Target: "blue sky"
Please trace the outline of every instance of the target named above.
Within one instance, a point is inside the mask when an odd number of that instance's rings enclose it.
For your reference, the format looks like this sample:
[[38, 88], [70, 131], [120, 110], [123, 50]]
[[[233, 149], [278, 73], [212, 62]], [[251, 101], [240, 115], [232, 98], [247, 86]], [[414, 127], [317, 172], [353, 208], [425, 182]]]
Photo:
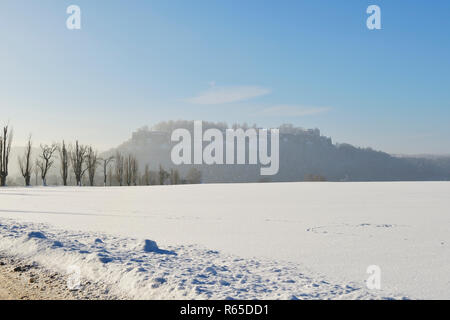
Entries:
[[[336, 142], [344, 142], [394, 153], [450, 153], [450, 36], [450, 1], [382, 1], [378, 0], [314, 1], [199, 0], [193, 1], [80, 1], [45, 0], [41, 1], [7, 0], [0, 3], [0, 123], [10, 122], [15, 128], [16, 144], [23, 144], [30, 131], [37, 143], [63, 139], [92, 143], [102, 149], [115, 146], [128, 138], [134, 129], [163, 120], [182, 119], [256, 123], [267, 128], [289, 122], [306, 128], [317, 127]], [[82, 30], [66, 29], [66, 8], [73, 3], [81, 7]], [[380, 5], [382, 30], [367, 30], [366, 25], [366, 8], [371, 4]]]

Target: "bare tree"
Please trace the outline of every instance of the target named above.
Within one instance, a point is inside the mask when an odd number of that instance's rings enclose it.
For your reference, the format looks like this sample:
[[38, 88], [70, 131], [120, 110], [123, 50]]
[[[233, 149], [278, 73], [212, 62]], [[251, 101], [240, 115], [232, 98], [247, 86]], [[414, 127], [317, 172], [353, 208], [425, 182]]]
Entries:
[[132, 183], [135, 187], [137, 184], [137, 182], [139, 174], [138, 162], [135, 156], [134, 155], [131, 159], [131, 171]]
[[130, 154], [126, 157], [124, 161], [124, 175], [125, 181], [128, 186], [134, 185], [135, 186], [137, 185], [138, 175], [138, 163], [136, 157]]
[[107, 186], [107, 180], [108, 176], [107, 171], [109, 166], [109, 171], [110, 175], [109, 180], [110, 178], [110, 185], [111, 183], [111, 175], [112, 171], [110, 166], [109, 165], [110, 162], [114, 161], [114, 157], [112, 156], [109, 157], [105, 159], [101, 159], [103, 162], [103, 166], [104, 182], [104, 186]]
[[28, 142], [23, 156], [21, 158], [19, 155], [18, 160], [19, 166], [21, 173], [25, 180], [25, 185], [30, 187], [31, 183], [31, 176], [33, 168], [33, 164], [31, 160], [32, 145], [31, 136], [31, 134], [28, 139]]
[[89, 182], [90, 186], [94, 186], [94, 182], [96, 169], [99, 164], [100, 161], [98, 157], [98, 152], [95, 150], [90, 146], [87, 150], [86, 160], [86, 164], [89, 177]]
[[60, 171], [64, 186], [67, 186], [67, 181], [69, 170], [69, 153], [66, 147], [64, 139], [60, 148], [58, 148], [60, 157]]
[[160, 185], [164, 185], [166, 180], [169, 176], [169, 173], [166, 171], [164, 169], [161, 164], [159, 167], [159, 183]]
[[119, 153], [121, 152], [117, 151], [115, 157], [115, 173], [118, 184], [121, 186], [123, 185], [123, 181], [124, 163], [124, 157]]
[[170, 181], [172, 185], [176, 185], [180, 183], [180, 175], [178, 170], [176, 169], [171, 169], [170, 174]]
[[72, 167], [75, 177], [77, 186], [81, 186], [82, 184], [82, 179], [87, 169], [87, 167], [83, 168], [84, 162], [85, 164], [87, 150], [86, 146], [80, 145], [79, 144], [76, 140], [76, 144], [74, 149], [70, 152], [70, 156], [72, 165]]
[[112, 186], [112, 182], [113, 174], [112, 168], [113, 167], [109, 166], [108, 173], [109, 182], [109, 186]]
[[8, 132], [8, 126], [3, 127], [3, 134], [0, 138], [0, 185], [2, 186], [6, 186], [6, 179], [8, 175], [8, 169], [9, 159], [12, 141], [13, 136], [13, 132], [12, 131]]
[[45, 186], [47, 185], [46, 181], [46, 177], [48, 172], [52, 166], [54, 162], [53, 157], [54, 153], [57, 149], [57, 145], [53, 144], [49, 146], [47, 145], [41, 145], [41, 153], [37, 162], [37, 166], [39, 167], [43, 185]]
[[129, 186], [131, 185], [132, 177], [132, 171], [131, 166], [132, 160], [131, 155], [129, 155], [125, 158], [124, 163], [124, 175], [125, 183]]
[[147, 186], [151, 184], [150, 174], [149, 165], [147, 164], [146, 163], [143, 177], [143, 184], [147, 185]]

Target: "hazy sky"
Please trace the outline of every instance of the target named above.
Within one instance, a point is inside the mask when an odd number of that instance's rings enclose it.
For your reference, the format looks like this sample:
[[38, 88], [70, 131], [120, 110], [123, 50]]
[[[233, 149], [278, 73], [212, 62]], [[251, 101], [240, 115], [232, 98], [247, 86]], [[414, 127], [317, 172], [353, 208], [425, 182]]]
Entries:
[[[214, 0], [176, 1], [80, 1], [47, 0], [43, 1], [2, 0], [0, 4], [0, 125], [9, 121], [15, 130], [16, 144], [23, 144], [30, 131], [37, 143], [63, 139], [95, 144], [102, 149], [115, 146], [129, 138], [133, 129], [162, 120], [177, 119], [256, 123], [268, 127], [288, 122], [308, 128], [317, 127], [336, 142], [345, 142], [395, 153], [450, 153], [450, 1], [383, 1], [379, 0], [305, 1]], [[381, 6], [382, 30], [369, 31], [366, 26], [366, 9], [371, 3]], [[82, 30], [66, 29], [66, 8], [72, 4], [80, 5]]]

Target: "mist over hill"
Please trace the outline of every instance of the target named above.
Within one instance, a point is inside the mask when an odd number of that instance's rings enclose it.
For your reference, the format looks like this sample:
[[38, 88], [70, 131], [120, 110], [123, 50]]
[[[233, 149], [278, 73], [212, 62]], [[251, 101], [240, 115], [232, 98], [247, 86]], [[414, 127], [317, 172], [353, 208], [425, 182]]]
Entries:
[[[443, 181], [450, 180], [450, 156], [428, 155], [407, 156], [403, 155], [392, 155], [369, 148], [360, 148], [344, 143], [334, 143], [330, 137], [322, 136], [319, 129], [305, 129], [286, 124], [280, 126], [279, 152], [280, 158], [278, 174], [271, 176], [261, 176], [260, 165], [238, 165], [234, 164], [214, 165], [175, 165], [170, 158], [172, 148], [179, 142], [171, 142], [171, 133], [178, 128], [183, 128], [193, 132], [194, 121], [169, 121], [159, 123], [151, 127], [143, 127], [132, 133], [131, 138], [114, 148], [100, 154], [101, 159], [114, 156], [118, 150], [123, 155], [133, 155], [137, 159], [140, 177], [144, 174], [144, 167], [148, 165], [153, 178], [153, 184], [158, 184], [158, 172], [160, 165], [167, 171], [177, 169], [182, 179], [186, 177], [191, 169], [195, 168], [201, 172], [201, 183], [258, 182], [328, 181]], [[12, 145], [9, 167], [8, 185], [23, 185], [23, 179], [20, 174], [17, 158], [24, 154], [25, 148]], [[61, 181], [58, 154], [56, 152], [53, 166], [48, 173], [48, 185], [60, 185]], [[210, 128], [216, 128], [223, 132], [229, 127], [224, 123], [203, 122], [203, 132]], [[100, 164], [96, 172], [95, 185], [103, 185], [103, 169]], [[116, 185], [114, 165], [112, 161], [108, 185]], [[32, 152], [33, 163], [39, 157], [40, 149], [37, 141]], [[41, 184], [40, 173], [33, 171], [32, 185]], [[68, 184], [73, 185], [75, 180], [72, 168], [69, 168]], [[240, 128], [247, 130], [249, 125], [232, 125], [233, 129]], [[83, 184], [87, 184], [87, 174], [83, 180]], [[88, 141], [79, 141], [83, 144], [90, 145]], [[203, 142], [203, 146], [210, 143]]]
[[[278, 174], [271, 176], [260, 176], [260, 165], [174, 165], [170, 158], [171, 149], [178, 142], [171, 142], [171, 133], [178, 128], [184, 128], [193, 131], [193, 121], [169, 121], [160, 123], [152, 127], [143, 127], [132, 133], [131, 139], [104, 153], [104, 156], [113, 155], [118, 151], [124, 154], [135, 154], [141, 168], [148, 164], [152, 170], [157, 170], [160, 164], [166, 169], [177, 168], [183, 176], [193, 167], [202, 171], [202, 183], [237, 182], [263, 182], [276, 181], [281, 182], [309, 180], [319, 176], [319, 180], [336, 181], [413, 181], [450, 180], [450, 157], [418, 157], [392, 156], [384, 152], [372, 150], [371, 148], [359, 148], [345, 143], [339, 144], [333, 143], [331, 138], [322, 136], [319, 129], [305, 129], [286, 124], [280, 126], [280, 162]], [[203, 129], [216, 128], [224, 132], [229, 127], [224, 123], [203, 122]], [[239, 128], [248, 129], [247, 124], [233, 125], [234, 129]]]

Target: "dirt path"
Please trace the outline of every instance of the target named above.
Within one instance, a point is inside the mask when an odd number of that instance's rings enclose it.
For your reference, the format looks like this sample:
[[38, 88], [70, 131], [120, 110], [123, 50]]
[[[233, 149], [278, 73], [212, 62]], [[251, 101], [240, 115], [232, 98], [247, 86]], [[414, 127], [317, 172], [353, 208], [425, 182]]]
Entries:
[[[4, 289], [1, 286], [0, 289], [0, 300], [10, 300], [14, 299], [11, 294], [10, 294], [8, 290]], [[0, 277], [0, 281], [4, 280], [3, 279], [1, 275]]]
[[0, 300], [93, 300], [99, 300], [118, 299], [118, 297], [110, 294], [108, 289], [105, 285], [82, 280], [80, 290], [69, 290], [67, 287], [67, 276], [47, 270], [34, 263], [28, 264], [18, 260], [0, 255]]

